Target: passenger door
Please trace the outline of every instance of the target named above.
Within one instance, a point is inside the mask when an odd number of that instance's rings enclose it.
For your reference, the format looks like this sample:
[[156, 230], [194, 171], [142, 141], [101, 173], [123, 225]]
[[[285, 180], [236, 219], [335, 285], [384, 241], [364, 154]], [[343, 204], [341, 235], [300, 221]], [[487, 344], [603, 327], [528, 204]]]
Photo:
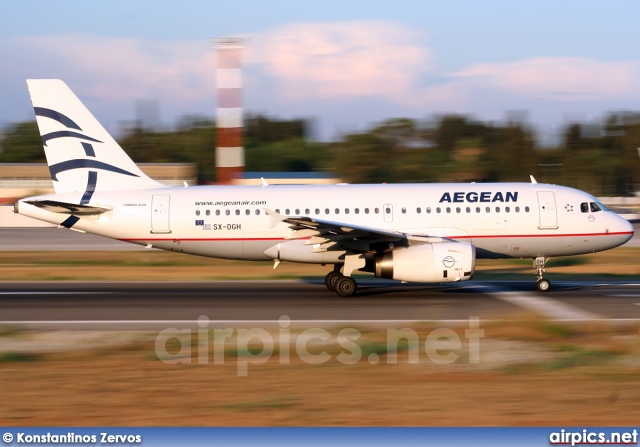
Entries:
[[550, 191], [538, 191], [537, 193], [539, 205], [539, 229], [558, 229], [557, 221], [557, 217], [555, 197], [554, 192]]
[[151, 227], [151, 233], [170, 233], [170, 196], [163, 194], [157, 194], [152, 196], [152, 204]]

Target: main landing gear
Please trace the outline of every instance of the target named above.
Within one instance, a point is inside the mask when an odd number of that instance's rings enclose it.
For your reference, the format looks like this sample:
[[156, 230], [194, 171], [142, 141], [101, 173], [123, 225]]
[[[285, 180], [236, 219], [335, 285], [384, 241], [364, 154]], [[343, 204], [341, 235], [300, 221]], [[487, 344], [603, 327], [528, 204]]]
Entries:
[[343, 275], [340, 271], [340, 265], [335, 265], [334, 270], [328, 273], [325, 278], [325, 284], [328, 289], [335, 292], [340, 296], [345, 297], [353, 296], [357, 290], [357, 283], [352, 277]]
[[537, 290], [541, 292], [546, 292], [550, 290], [551, 286], [551, 282], [543, 277], [543, 274], [546, 272], [545, 267], [548, 258], [542, 257], [536, 257], [533, 262], [533, 266], [536, 273], [537, 278], [536, 285]]

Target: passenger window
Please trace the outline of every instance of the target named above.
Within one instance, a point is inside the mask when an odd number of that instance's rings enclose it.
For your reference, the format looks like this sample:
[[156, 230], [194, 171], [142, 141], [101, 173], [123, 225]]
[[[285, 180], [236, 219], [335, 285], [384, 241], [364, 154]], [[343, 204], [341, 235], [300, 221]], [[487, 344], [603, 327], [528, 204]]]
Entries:
[[305, 209], [305, 214], [308, 215], [310, 214], [310, 210], [309, 209]]
[[335, 212], [336, 215], [340, 213], [340, 211], [338, 207], [337, 209], [336, 207]]
[[250, 210], [248, 209], [247, 208], [245, 214], [248, 215], [250, 215]]
[[406, 209], [404, 206], [401, 211], [403, 213], [401, 214], [406, 214]]
[[364, 214], [369, 214], [369, 208], [365, 208], [364, 212], [366, 213]]
[[490, 213], [490, 207], [486, 207], [486, 212], [489, 213]]
[[255, 212], [256, 215], [260, 215], [260, 210], [258, 209], [256, 209]]
[[327, 216], [330, 212], [330, 211], [327, 207], [327, 209], [325, 209], [325, 213]]
[[300, 210], [298, 209], [296, 209], [295, 212], [296, 215], [300, 215]]
[[347, 207], [345, 210], [345, 214], [349, 214], [349, 210]]
[[520, 207], [518, 206], [515, 207], [515, 212], [518, 213], [520, 212]]
[[447, 207], [446, 210], [447, 213], [450, 213], [451, 212], [451, 208], [449, 207]]
[[289, 209], [285, 209], [285, 214], [288, 215], [290, 214], [290, 210]]
[[436, 208], [436, 213], [441, 213], [441, 208], [439, 207]]
[[505, 207], [505, 212], [509, 213], [510, 211], [510, 207]]
[[229, 216], [231, 213], [230, 214], [230, 210], [227, 209], [226, 211], [225, 209], [225, 215]]
[[206, 216], [210, 216], [210, 210], [206, 210], [205, 213]]
[[379, 208], [375, 208], [374, 211], [375, 214], [379, 214]]
[[315, 209], [315, 214], [318, 215], [320, 214], [320, 210], [319, 209]]
[[530, 209], [527, 205], [525, 208], [525, 212], [527, 212], [527, 214], [530, 210]]
[[460, 207], [456, 207], [456, 213], [460, 213], [461, 212], [461, 208]]
[[480, 213], [481, 211], [480, 207], [476, 207], [476, 213]]
[[421, 209], [419, 206], [416, 210], [416, 211], [419, 215], [421, 213]]
[[600, 207], [595, 203], [594, 202], [590, 202], [590, 207], [592, 212], [596, 212], [601, 211]]
[[200, 210], [196, 210], [196, 216], [200, 216]]
[[466, 213], [470, 213], [471, 212], [471, 208], [470, 207], [466, 207]]
[[391, 209], [392, 208], [388, 207], [386, 208], [385, 209], [385, 213], [387, 214], [391, 214]]
[[431, 209], [432, 208], [428, 207], [427, 206], [426, 211], [429, 215], [431, 213]]
[[238, 208], [235, 212], [236, 215], [240, 215], [240, 211]]
[[220, 210], [219, 209], [215, 211], [215, 215], [218, 216], [220, 216]]
[[500, 211], [500, 207], [496, 207], [495, 210], [498, 214]]

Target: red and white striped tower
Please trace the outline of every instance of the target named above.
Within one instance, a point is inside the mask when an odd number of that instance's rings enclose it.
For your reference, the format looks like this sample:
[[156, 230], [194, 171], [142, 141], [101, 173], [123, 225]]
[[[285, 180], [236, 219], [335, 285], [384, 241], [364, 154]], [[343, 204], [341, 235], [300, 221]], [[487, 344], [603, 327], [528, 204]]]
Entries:
[[229, 184], [234, 179], [240, 177], [244, 169], [244, 151], [242, 139], [243, 118], [242, 107], [242, 85], [241, 62], [242, 40], [230, 38], [217, 40], [216, 45], [217, 66], [216, 71], [217, 95], [217, 136], [216, 161], [217, 183], [222, 184]]

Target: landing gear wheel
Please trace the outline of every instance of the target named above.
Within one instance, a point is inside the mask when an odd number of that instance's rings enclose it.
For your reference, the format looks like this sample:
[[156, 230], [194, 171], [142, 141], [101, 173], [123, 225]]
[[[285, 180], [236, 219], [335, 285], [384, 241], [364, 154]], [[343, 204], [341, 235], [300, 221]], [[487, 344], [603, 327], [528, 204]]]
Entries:
[[550, 290], [551, 285], [550, 281], [544, 278], [541, 278], [537, 280], [536, 285], [538, 291], [542, 292], [546, 292]]
[[544, 278], [543, 275], [546, 271], [545, 268], [546, 264], [549, 259], [542, 256], [537, 256], [539, 257], [534, 258], [533, 265], [537, 278], [536, 287], [538, 291], [542, 292], [546, 292], [550, 290], [551, 285], [550, 281]]
[[331, 271], [326, 275], [325, 280], [325, 284], [327, 288], [331, 291], [336, 291], [336, 284], [339, 278], [340, 278], [344, 275], [338, 271]]
[[339, 296], [346, 297], [353, 296], [356, 292], [357, 288], [357, 284], [355, 280], [350, 277], [343, 276], [337, 280], [335, 284], [335, 291]]

